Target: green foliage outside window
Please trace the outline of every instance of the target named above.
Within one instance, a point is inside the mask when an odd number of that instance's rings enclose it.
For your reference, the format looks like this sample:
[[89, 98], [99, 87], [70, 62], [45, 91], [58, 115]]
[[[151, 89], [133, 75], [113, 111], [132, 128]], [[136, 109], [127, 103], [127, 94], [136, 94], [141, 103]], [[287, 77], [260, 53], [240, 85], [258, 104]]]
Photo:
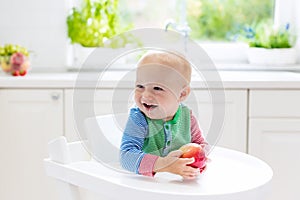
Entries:
[[191, 37], [195, 39], [208, 40], [234, 40], [236, 36], [244, 26], [248, 24], [252, 24], [257, 21], [273, 19], [273, 0], [253, 0], [249, 1], [241, 0], [187, 0], [187, 19], [190, 27], [192, 28]]

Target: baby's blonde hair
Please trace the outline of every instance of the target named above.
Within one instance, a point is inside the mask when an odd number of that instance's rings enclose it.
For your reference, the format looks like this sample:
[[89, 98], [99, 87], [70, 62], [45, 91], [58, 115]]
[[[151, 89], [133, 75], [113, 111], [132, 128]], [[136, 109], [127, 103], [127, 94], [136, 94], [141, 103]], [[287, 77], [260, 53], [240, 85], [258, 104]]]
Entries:
[[192, 71], [190, 63], [186, 60], [184, 56], [176, 52], [177, 53], [171, 52], [173, 53], [167, 52], [148, 52], [140, 59], [137, 65], [138, 67], [142, 65], [149, 64], [158, 64], [165, 65], [174, 69], [179, 73], [186, 79], [187, 83], [190, 83], [191, 79], [191, 73]]

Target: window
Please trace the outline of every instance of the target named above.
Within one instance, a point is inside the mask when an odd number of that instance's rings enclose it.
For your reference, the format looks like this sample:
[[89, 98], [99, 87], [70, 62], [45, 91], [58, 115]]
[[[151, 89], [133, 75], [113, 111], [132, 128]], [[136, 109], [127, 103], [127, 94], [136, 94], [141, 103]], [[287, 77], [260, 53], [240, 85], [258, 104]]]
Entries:
[[249, 1], [241, 0], [166, 0], [162, 1], [158, 0], [122, 0], [120, 6], [123, 20], [127, 23], [132, 23], [134, 28], [147, 27], [154, 27], [163, 28], [167, 20], [171, 18], [180, 23], [188, 22], [188, 24], [191, 28], [190, 37], [198, 40], [227, 41], [235, 40], [237, 35], [246, 24], [250, 25], [261, 20], [268, 20], [273, 19], [273, 14], [274, 0], [253, 0]]
[[[248, 45], [240, 41], [238, 36], [246, 25], [250, 25], [263, 20], [270, 20], [277, 24], [282, 24], [290, 23], [300, 34], [300, 1], [296, 0], [250, 0], [248, 1], [242, 0], [153, 0], [119, 0], [120, 20], [125, 26], [129, 24], [128, 28], [143, 28], [147, 27], [164, 28], [168, 20], [173, 19], [179, 25], [183, 25], [186, 23], [191, 27], [191, 31], [189, 35], [193, 40], [198, 42], [206, 51], [219, 68], [226, 69], [241, 69], [241, 65], [245, 69], [252, 69], [253, 66], [247, 66], [247, 53]], [[131, 58], [124, 58], [122, 62], [129, 63], [136, 60]], [[132, 55], [134, 58], [139, 56]], [[73, 0], [76, 1], [83, 1], [81, 0]]]
[[191, 33], [191, 37], [196, 39], [222, 41], [232, 41], [237, 39], [236, 35], [237, 36], [246, 25], [250, 25], [260, 21], [273, 20], [273, 0], [253, 0], [249, 1], [239, 0], [188, 0], [187, 7], [187, 20], [189, 25], [193, 31]]
[[124, 0], [120, 0], [119, 5], [121, 15], [121, 19], [126, 23], [131, 23], [134, 28], [143, 28], [147, 27], [164, 28], [165, 21], [171, 18], [177, 21], [182, 14], [178, 14], [179, 12], [182, 0]]
[[247, 25], [251, 25], [262, 20], [273, 20], [274, 16], [274, 10], [275, 0], [253, 0], [249, 1], [241, 0], [166, 0], [162, 1], [158, 0], [121, 0], [120, 4], [122, 19], [127, 23], [132, 23], [134, 28], [148, 27], [165, 28], [166, 21], [171, 18], [179, 24], [183, 24], [187, 22], [191, 29], [190, 36], [193, 40], [199, 41], [202, 46], [216, 63], [247, 63], [247, 54], [246, 56], [247, 45], [240, 42], [239, 37], [242, 29]]

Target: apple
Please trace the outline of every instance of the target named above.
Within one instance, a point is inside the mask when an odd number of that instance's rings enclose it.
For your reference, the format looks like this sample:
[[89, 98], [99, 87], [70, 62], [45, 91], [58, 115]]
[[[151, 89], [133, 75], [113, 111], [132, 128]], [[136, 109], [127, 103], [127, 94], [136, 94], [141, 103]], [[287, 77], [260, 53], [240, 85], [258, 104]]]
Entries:
[[195, 168], [199, 168], [201, 173], [206, 167], [206, 161], [207, 159], [206, 154], [204, 150], [201, 145], [194, 143], [189, 143], [184, 145], [178, 150], [180, 150], [184, 153], [181, 156], [181, 158], [190, 158], [194, 157], [195, 161], [192, 163], [187, 166], [190, 166]]
[[25, 76], [27, 72], [26, 70], [20, 70], [19, 73], [20, 76]]
[[19, 74], [20, 76], [19, 71], [13, 71], [11, 74], [14, 76], [19, 76]]

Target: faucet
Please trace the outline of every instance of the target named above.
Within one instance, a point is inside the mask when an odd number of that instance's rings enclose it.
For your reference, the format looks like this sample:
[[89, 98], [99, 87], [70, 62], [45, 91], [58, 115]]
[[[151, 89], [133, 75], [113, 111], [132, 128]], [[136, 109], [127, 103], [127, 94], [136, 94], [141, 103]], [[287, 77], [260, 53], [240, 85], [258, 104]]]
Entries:
[[187, 25], [186, 21], [183, 25], [179, 25], [172, 19], [168, 19], [165, 24], [166, 24], [165, 27], [165, 31], [168, 31], [169, 27], [170, 27], [176, 31], [177, 31], [183, 35], [184, 37], [188, 37], [191, 30], [191, 28]]
[[181, 25], [177, 24], [173, 19], [170, 19], [166, 21], [165, 26], [165, 31], [168, 31], [169, 27], [176, 31], [180, 33], [184, 36], [184, 43], [185, 53], [187, 50], [187, 42], [189, 35], [189, 34], [191, 30], [187, 23], [186, 22]]
[[165, 26], [165, 31], [168, 31], [169, 27], [170, 27], [176, 31], [178, 31], [180, 33], [186, 38], [188, 37], [189, 33], [191, 30], [189, 26], [188, 26], [186, 22], [182, 25], [178, 25], [173, 19], [170, 19], [166, 21]]

